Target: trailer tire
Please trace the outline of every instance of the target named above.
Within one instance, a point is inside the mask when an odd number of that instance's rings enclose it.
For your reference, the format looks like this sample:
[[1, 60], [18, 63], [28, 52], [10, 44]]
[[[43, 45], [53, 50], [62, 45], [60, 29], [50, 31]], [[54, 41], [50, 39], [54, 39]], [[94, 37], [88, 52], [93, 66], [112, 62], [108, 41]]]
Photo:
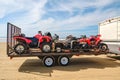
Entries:
[[50, 56], [45, 56], [42, 60], [42, 61], [44, 65], [44, 66], [49, 67], [53, 66], [55, 62], [55, 61], [54, 57]]
[[21, 54], [26, 53], [24, 52], [28, 49], [26, 45], [22, 43], [19, 43], [14, 46], [14, 50], [17, 54]]
[[70, 60], [68, 56], [59, 56], [58, 60], [58, 64], [62, 66], [67, 66], [68, 65]]

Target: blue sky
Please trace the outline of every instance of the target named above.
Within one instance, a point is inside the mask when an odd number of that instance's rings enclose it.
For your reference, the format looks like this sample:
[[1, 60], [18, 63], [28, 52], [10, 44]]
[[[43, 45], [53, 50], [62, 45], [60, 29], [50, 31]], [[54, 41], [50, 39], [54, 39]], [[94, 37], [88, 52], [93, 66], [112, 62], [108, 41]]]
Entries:
[[107, 19], [120, 16], [120, 0], [0, 0], [0, 37], [6, 37], [6, 32], [7, 34], [6, 28], [7, 22], [9, 22], [18, 26], [21, 28], [22, 28], [22, 32], [26, 34], [28, 36], [33, 36], [38, 32], [36, 31], [41, 30], [43, 33], [49, 31], [53, 34], [56, 33], [61, 36], [59, 37], [62, 38], [63, 38], [70, 34], [71, 34], [78, 37], [83, 34], [90, 35], [96, 35], [98, 32], [98, 23]]

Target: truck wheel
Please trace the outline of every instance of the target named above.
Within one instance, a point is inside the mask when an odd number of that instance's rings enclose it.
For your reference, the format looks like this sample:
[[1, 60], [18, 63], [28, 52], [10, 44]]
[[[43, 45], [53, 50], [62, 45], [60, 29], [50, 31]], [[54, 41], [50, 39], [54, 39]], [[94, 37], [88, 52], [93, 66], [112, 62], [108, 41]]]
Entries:
[[48, 53], [51, 52], [51, 48], [52, 50], [50, 43], [46, 43], [46, 42], [42, 44], [42, 49], [41, 47], [42, 52]]
[[14, 46], [14, 51], [18, 54], [22, 54], [27, 50], [27, 46], [26, 45], [22, 43], [19, 43]]
[[45, 56], [42, 61], [43, 61], [43, 63], [46, 67], [50, 67], [54, 65], [55, 61], [54, 57], [49, 56]]
[[56, 52], [58, 53], [62, 52], [62, 48], [60, 47], [56, 47]]
[[69, 57], [65, 56], [60, 56], [58, 59], [58, 61], [59, 65], [66, 66], [69, 64]]

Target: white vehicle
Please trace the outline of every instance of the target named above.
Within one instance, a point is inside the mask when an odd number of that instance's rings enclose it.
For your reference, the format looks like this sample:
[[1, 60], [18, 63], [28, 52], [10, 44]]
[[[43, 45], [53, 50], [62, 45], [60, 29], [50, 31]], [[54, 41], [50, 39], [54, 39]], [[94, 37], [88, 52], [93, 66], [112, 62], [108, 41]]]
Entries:
[[107, 44], [110, 52], [117, 54], [120, 54], [120, 17], [116, 17], [118, 18], [114, 18], [106, 20], [100, 23], [99, 24], [99, 31], [98, 29], [99, 33], [100, 35], [101, 33], [101, 38], [103, 41], [103, 42]]

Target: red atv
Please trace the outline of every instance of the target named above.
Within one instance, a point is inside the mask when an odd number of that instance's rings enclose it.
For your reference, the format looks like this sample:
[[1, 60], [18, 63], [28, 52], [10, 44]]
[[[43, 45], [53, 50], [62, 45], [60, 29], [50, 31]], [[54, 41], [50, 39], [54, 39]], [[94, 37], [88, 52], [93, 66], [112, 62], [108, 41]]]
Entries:
[[25, 37], [25, 35], [23, 34], [21, 34], [13, 36], [13, 39], [17, 41], [18, 43], [14, 46], [14, 50], [17, 54], [21, 54], [26, 52], [29, 48], [40, 48], [42, 52], [49, 53], [47, 52], [51, 52], [51, 47], [52, 49], [51, 45], [52, 47], [52, 40], [51, 35], [49, 32], [47, 35], [41, 36], [37, 39], [36, 37]]
[[85, 37], [87, 36], [84, 36], [80, 39], [79, 40], [80, 45], [83, 50], [85, 51], [89, 51], [89, 49], [98, 49], [102, 51], [104, 51], [108, 50], [108, 46], [106, 44], [102, 43], [102, 40], [100, 39], [101, 35], [95, 35], [97, 36], [92, 36], [88, 38]]

